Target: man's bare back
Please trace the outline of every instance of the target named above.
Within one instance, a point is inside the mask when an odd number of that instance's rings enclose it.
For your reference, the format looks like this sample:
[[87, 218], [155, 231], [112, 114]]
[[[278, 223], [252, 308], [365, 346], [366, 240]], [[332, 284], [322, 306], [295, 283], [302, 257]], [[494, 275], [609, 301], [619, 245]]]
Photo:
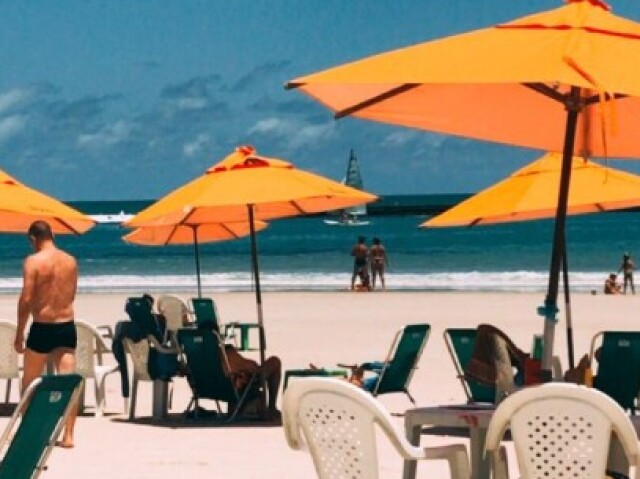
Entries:
[[73, 302], [75, 298], [78, 274], [76, 260], [69, 254], [53, 246], [34, 253], [25, 260], [25, 276], [33, 276], [33, 287], [31, 296], [30, 309], [33, 320], [37, 322], [65, 322], [74, 319]]

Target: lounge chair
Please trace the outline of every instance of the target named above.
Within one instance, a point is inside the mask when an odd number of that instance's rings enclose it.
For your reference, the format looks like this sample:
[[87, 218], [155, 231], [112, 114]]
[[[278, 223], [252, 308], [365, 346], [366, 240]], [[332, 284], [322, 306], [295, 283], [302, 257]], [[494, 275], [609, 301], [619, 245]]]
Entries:
[[486, 385], [465, 376], [464, 370], [472, 356], [475, 345], [477, 330], [474, 328], [447, 328], [443, 334], [446, 345], [455, 367], [457, 374], [469, 403], [493, 403], [496, 395], [495, 387]]
[[[363, 363], [360, 367], [377, 375], [374, 383], [365, 387], [375, 396], [388, 393], [404, 392], [414, 405], [415, 400], [408, 391], [408, 387], [429, 336], [431, 325], [425, 324], [406, 325], [396, 333], [389, 351], [384, 361], [379, 362]], [[350, 367], [340, 363], [339, 367]]]
[[[187, 376], [193, 395], [186, 412], [190, 412], [193, 406], [194, 415], [198, 415], [200, 399], [208, 399], [215, 400], [217, 405], [219, 401], [227, 403], [226, 421], [232, 421], [242, 409], [248, 400], [259, 397], [258, 383], [259, 373], [254, 373], [241, 391], [237, 389], [232, 378], [227, 372], [229, 368], [223, 341], [214, 329], [206, 328], [184, 328], [177, 331], [178, 343], [186, 358]], [[218, 412], [222, 412], [218, 406]]]
[[[604, 478], [613, 434], [621, 445], [629, 464], [635, 467], [637, 479], [640, 475], [640, 451], [635, 430], [629, 418], [619, 405], [608, 396], [592, 388], [565, 383], [549, 383], [539, 386], [526, 388], [504, 399], [494, 413], [487, 431], [485, 450], [492, 455], [495, 479], [508, 479], [508, 468], [503, 454], [497, 454], [504, 433], [509, 427], [518, 460], [520, 477], [526, 479], [545, 477], [554, 478]], [[616, 472], [627, 474], [617, 466], [612, 468]]]
[[[594, 377], [593, 386], [613, 398], [623, 409], [629, 410], [635, 415], [637, 398], [640, 391], [640, 332], [618, 331], [604, 331], [596, 334], [593, 338], [591, 344], [590, 357], [591, 365], [594, 366], [594, 355], [598, 366]], [[601, 338], [601, 350], [596, 354], [596, 346]]]
[[18, 355], [15, 349], [14, 344], [15, 336], [17, 328], [15, 323], [4, 321], [0, 321], [0, 379], [6, 379], [5, 403], [8, 403], [10, 399], [11, 387], [13, 379], [19, 379], [19, 374]]
[[211, 328], [220, 335], [225, 342], [233, 341], [238, 350], [245, 350], [237, 345], [235, 341], [236, 337], [235, 328], [245, 323], [235, 323], [222, 324], [215, 302], [212, 298], [192, 298], [191, 300], [195, 317], [195, 321], [198, 328]]
[[284, 394], [283, 405], [283, 428], [288, 445], [295, 450], [307, 450], [312, 456], [318, 479], [341, 478], [359, 478], [376, 479], [380, 476], [376, 444], [376, 425], [387, 438], [401, 457], [410, 460], [432, 459], [448, 460], [452, 478], [469, 479], [469, 463], [466, 448], [463, 444], [424, 448], [413, 446], [406, 440], [403, 432], [399, 431], [393, 419], [381, 404], [364, 391], [344, 381], [331, 378], [301, 378], [291, 384]]
[[[111, 353], [101, 335], [96, 328], [89, 324], [76, 319], [75, 323], [77, 335], [76, 360], [76, 372], [86, 379], [90, 378], [94, 379], [94, 387], [96, 402], [96, 406], [95, 415], [98, 417], [102, 416], [106, 398], [106, 390], [105, 383], [107, 375], [112, 373], [118, 371], [118, 364], [105, 365], [103, 361], [103, 353]], [[80, 411], [84, 406], [84, 396], [86, 385], [86, 381], [81, 396], [81, 401]]]
[[53, 448], [68, 415], [79, 397], [83, 377], [77, 374], [67, 375], [45, 376], [35, 379], [24, 393], [0, 439], [0, 450], [7, 449], [0, 463], [0, 479], [20, 479], [37, 478], [46, 466], [46, 462]]

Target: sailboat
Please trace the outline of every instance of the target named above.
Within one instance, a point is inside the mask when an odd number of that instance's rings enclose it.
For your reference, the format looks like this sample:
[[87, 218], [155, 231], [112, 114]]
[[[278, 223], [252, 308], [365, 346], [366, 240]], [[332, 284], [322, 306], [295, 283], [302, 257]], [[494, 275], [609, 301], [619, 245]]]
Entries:
[[[361, 226], [370, 225], [369, 221], [358, 218], [367, 214], [366, 204], [362, 204], [347, 209], [341, 210], [339, 220], [325, 219], [324, 222], [329, 225], [352, 226]], [[359, 190], [363, 190], [363, 182], [357, 158], [352, 148], [349, 157], [346, 176], [342, 183]]]

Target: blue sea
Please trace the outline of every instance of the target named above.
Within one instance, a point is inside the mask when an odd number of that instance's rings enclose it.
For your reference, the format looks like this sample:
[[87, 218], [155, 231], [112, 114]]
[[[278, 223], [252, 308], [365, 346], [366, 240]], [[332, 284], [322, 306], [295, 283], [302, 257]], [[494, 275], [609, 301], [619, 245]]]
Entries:
[[[429, 229], [418, 228], [428, 215], [369, 216], [370, 225], [357, 227], [328, 226], [320, 216], [274, 220], [258, 237], [261, 285], [265, 291], [332, 291], [345, 289], [349, 286], [352, 264], [350, 249], [360, 234], [369, 241], [375, 236], [380, 237], [388, 252], [391, 265], [387, 273], [387, 288], [393, 290], [545, 292], [554, 224], [549, 220], [467, 228]], [[189, 246], [147, 247], [126, 244], [120, 238], [128, 231], [115, 224], [99, 224], [83, 236], [58, 236], [58, 244], [79, 259], [81, 292], [195, 291], [196, 284], [193, 248]], [[607, 274], [618, 269], [624, 251], [640, 257], [640, 212], [620, 212], [569, 217], [567, 231], [571, 289], [578, 291], [599, 290]], [[244, 291], [252, 290], [250, 247], [248, 239], [200, 245], [203, 292]], [[1, 234], [0, 239], [0, 293], [14, 293], [20, 289], [22, 260], [31, 251], [24, 235]], [[141, 202], [101, 202], [72, 205], [89, 214], [136, 213], [141, 207]]]

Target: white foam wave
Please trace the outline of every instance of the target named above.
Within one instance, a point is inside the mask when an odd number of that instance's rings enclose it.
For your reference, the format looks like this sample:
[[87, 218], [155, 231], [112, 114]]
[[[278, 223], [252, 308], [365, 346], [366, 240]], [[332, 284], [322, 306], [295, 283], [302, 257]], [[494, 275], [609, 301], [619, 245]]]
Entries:
[[[548, 274], [543, 272], [522, 271], [506, 272], [472, 272], [441, 272], [418, 274], [387, 273], [386, 278], [387, 288], [391, 290], [475, 291], [543, 292], [547, 288]], [[186, 292], [195, 290], [196, 280], [193, 275], [98, 275], [94, 276], [82, 276], [79, 281], [79, 292], [124, 292], [145, 290]], [[350, 273], [317, 273], [273, 274], [261, 274], [261, 286], [264, 291], [327, 291], [342, 290], [348, 287], [350, 280]], [[205, 291], [215, 292], [238, 291], [251, 291], [253, 287], [251, 275], [245, 272], [202, 275], [202, 286]], [[600, 290], [608, 272], [576, 272], [570, 274], [571, 291], [583, 291]], [[0, 293], [14, 293], [20, 290], [22, 278], [13, 278], [0, 278]]]

